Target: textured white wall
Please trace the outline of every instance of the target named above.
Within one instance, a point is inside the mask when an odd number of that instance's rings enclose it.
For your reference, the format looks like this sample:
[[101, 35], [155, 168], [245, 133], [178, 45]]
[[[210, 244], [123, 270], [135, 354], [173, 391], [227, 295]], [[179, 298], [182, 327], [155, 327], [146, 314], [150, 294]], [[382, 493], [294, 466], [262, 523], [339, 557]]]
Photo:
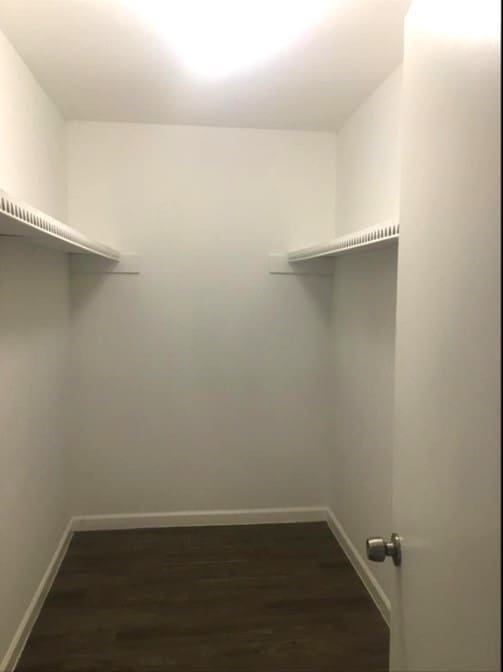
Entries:
[[110, 241], [141, 256], [141, 276], [72, 276], [73, 311], [72, 372], [75, 411], [73, 422], [74, 511], [79, 514], [318, 505], [323, 500], [321, 462], [327, 436], [326, 369], [332, 279], [325, 277], [274, 276], [268, 274], [268, 252], [287, 248], [293, 230], [305, 227], [331, 229], [333, 222], [335, 160], [333, 135], [318, 133], [86, 123], [70, 123], [68, 128], [70, 221], [73, 225], [109, 227]]
[[[69, 318], [67, 256], [30, 246], [14, 239], [0, 238], [0, 549], [0, 661], [3, 656], [46, 568], [68, 519], [65, 490], [65, 446], [64, 400], [66, 393], [68, 322]], [[64, 124], [61, 117], [2, 34], [0, 32], [0, 89], [2, 97], [0, 108], [0, 188], [58, 217], [64, 217], [66, 204], [64, 170]]]
[[[334, 431], [329, 453], [330, 469], [328, 502], [356, 548], [365, 558], [365, 539], [372, 535], [386, 535], [391, 534], [392, 436], [394, 353], [397, 249], [391, 248], [336, 258], [331, 331], [331, 372]], [[399, 129], [401, 73], [399, 68], [363, 103], [337, 135], [336, 231], [341, 234], [397, 216], [399, 191]], [[368, 562], [369, 568], [385, 592], [389, 596], [391, 567]]]

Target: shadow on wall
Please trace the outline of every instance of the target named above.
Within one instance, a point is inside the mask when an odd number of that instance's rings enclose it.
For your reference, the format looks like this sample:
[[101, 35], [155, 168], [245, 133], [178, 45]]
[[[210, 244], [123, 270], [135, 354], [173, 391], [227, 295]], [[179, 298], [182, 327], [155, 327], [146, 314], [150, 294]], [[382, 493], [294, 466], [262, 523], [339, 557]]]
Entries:
[[333, 291], [333, 276], [329, 275], [287, 275], [282, 277], [289, 282], [295, 282], [301, 289], [305, 293], [309, 295], [310, 299], [317, 308], [318, 313], [323, 322], [328, 326], [331, 322]]
[[23, 238], [0, 236], [0, 262], [1, 338], [13, 343], [20, 339], [25, 340], [34, 333], [44, 334], [65, 324], [67, 317], [66, 313], [68, 300], [67, 263], [66, 256], [57, 251], [49, 250], [31, 243]]

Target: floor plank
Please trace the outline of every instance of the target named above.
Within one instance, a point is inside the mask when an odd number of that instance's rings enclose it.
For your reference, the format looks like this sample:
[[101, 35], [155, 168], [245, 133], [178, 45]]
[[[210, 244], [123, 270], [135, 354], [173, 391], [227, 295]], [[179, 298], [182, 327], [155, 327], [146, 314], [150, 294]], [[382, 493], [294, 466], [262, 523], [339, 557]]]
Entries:
[[388, 669], [388, 629], [346, 557], [324, 523], [178, 528], [76, 533], [15, 671], [20, 672], [287, 672], [383, 672]]

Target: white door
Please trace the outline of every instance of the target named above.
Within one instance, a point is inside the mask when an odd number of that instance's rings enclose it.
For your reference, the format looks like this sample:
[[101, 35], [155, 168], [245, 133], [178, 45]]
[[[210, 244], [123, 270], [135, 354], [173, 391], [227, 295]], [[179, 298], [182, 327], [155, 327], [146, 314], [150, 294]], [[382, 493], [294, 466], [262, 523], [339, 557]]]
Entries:
[[494, 0], [414, 0], [409, 11], [405, 31], [402, 186], [398, 282], [394, 478], [394, 529], [402, 538], [402, 566], [395, 570], [396, 592], [392, 602], [391, 669], [398, 671], [499, 671], [500, 547], [499, 505], [500, 489], [500, 287], [500, 174], [499, 3]]

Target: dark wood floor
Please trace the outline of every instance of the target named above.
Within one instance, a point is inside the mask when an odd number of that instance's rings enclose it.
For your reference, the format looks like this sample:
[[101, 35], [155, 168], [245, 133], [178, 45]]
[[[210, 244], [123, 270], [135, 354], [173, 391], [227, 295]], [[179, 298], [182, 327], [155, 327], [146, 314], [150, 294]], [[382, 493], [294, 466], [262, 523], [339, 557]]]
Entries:
[[258, 525], [76, 533], [15, 672], [242, 672], [380, 672], [388, 669], [388, 629], [325, 523]]

